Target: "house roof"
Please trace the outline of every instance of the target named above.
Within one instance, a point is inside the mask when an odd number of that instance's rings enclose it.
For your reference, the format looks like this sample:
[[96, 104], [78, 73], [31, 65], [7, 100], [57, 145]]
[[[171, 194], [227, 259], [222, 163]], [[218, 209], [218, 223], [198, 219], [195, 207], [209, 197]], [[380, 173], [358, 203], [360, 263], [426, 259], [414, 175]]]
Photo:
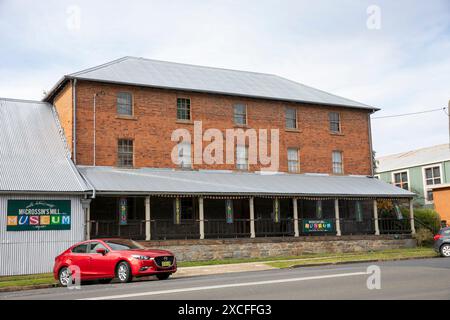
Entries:
[[331, 94], [290, 80], [271, 74], [232, 70], [177, 63], [134, 57], [124, 57], [105, 64], [67, 75], [49, 92], [43, 101], [50, 101], [61, 86], [70, 79], [76, 79], [144, 86], [171, 89], [232, 95], [247, 97], [309, 103], [341, 106], [374, 110], [379, 110], [365, 104]]
[[442, 144], [429, 147], [414, 150], [395, 154], [381, 157], [377, 158], [378, 164], [377, 172], [379, 173], [391, 171], [437, 163], [450, 160], [450, 149], [449, 144]]
[[122, 193], [135, 194], [191, 194], [214, 195], [270, 195], [332, 197], [364, 197], [409, 198], [413, 197], [414, 193], [395, 187], [380, 180], [363, 176], [336, 176], [305, 174], [288, 174], [282, 173], [272, 174], [250, 173], [242, 173], [223, 171], [191, 171], [164, 169], [143, 168], [139, 169], [122, 169], [110, 167], [97, 167], [77, 166], [80, 172], [99, 193], [112, 194]]
[[62, 192], [66, 193], [77, 192], [82, 192], [88, 189], [83, 179], [77, 171], [70, 158], [61, 129], [52, 105], [41, 102], [0, 98], [0, 193], [5, 192]]

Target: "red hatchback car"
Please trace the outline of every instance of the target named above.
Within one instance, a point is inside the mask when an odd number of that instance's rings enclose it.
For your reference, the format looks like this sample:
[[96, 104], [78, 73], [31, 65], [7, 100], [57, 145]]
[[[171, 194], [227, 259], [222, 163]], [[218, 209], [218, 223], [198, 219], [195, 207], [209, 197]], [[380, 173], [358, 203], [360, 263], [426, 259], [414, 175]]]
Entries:
[[133, 277], [155, 275], [159, 280], [164, 280], [177, 271], [176, 260], [173, 254], [169, 251], [161, 250], [145, 249], [135, 242], [131, 240], [117, 239], [96, 239], [77, 243], [56, 257], [53, 271], [55, 279], [59, 281], [61, 285], [66, 286], [72, 282], [72, 275], [77, 266], [80, 272], [81, 280], [100, 280], [101, 283], [110, 283], [115, 277], [121, 282], [130, 282]]

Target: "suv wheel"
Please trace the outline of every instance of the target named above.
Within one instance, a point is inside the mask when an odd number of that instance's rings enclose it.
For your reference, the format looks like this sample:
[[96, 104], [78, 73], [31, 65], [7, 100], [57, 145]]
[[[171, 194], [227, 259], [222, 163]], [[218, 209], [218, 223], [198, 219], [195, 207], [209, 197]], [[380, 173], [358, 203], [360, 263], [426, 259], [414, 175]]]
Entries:
[[116, 276], [120, 282], [125, 283], [130, 282], [132, 279], [131, 269], [129, 264], [127, 262], [123, 261], [117, 265], [116, 272]]
[[440, 247], [440, 252], [441, 256], [446, 257], [450, 257], [450, 244], [445, 244]]

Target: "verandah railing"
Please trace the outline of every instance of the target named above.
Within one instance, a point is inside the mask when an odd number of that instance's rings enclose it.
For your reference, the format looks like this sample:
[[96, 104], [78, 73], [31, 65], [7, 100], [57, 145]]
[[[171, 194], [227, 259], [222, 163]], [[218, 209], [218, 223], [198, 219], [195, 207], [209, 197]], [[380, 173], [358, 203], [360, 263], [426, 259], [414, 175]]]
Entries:
[[[126, 225], [120, 225], [117, 220], [96, 220], [89, 222], [91, 238], [117, 237], [141, 240], [146, 239], [146, 220], [128, 220]], [[151, 240], [180, 239], [200, 239], [200, 220], [195, 220], [183, 221], [179, 224], [175, 224], [173, 219], [156, 219], [150, 221]], [[204, 228], [205, 238], [243, 238], [250, 237], [250, 219], [234, 219], [232, 223], [227, 223], [226, 219], [204, 219]], [[295, 232], [294, 219], [282, 219], [278, 222], [274, 222], [273, 219], [255, 219], [255, 233], [256, 237], [273, 237], [294, 236]], [[341, 235], [352, 235], [375, 234], [375, 222], [373, 218], [361, 220], [342, 218], [338, 220], [340, 221]], [[411, 233], [411, 224], [409, 219], [385, 218], [379, 218], [378, 222], [380, 234], [407, 234]], [[299, 236], [336, 235], [336, 219], [325, 219], [333, 224], [331, 230], [308, 231], [304, 230], [303, 223], [314, 219], [298, 219]]]

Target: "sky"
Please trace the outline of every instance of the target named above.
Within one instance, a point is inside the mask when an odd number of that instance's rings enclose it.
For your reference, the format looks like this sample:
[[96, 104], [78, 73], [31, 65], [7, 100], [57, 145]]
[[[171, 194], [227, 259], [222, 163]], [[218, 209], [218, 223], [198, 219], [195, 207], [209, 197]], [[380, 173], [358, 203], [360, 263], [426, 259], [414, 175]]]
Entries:
[[[450, 0], [410, 0], [382, 1], [349, 0], [281, 1], [250, 0], [168, 1], [101, 1], [54, 1], [0, 0], [0, 97], [41, 100], [45, 90], [49, 90], [64, 75], [113, 60], [123, 56], [134, 56], [178, 62], [276, 74], [307, 85], [371, 105], [381, 109], [373, 117], [401, 114], [446, 107], [450, 99]], [[443, 111], [412, 116], [372, 120], [374, 151], [380, 156], [449, 142], [449, 120]]]

